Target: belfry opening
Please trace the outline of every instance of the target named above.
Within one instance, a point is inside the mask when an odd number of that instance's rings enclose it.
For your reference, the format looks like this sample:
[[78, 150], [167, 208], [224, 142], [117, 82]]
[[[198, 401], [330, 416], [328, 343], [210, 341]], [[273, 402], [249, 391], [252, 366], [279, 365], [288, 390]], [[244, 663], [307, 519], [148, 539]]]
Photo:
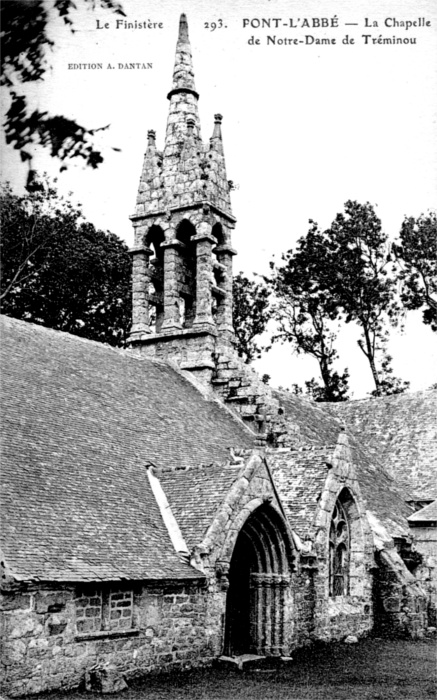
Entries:
[[226, 611], [224, 653], [228, 656], [237, 656], [248, 653], [266, 656], [279, 656], [283, 654], [286, 643], [285, 637], [286, 621], [286, 600], [289, 594], [292, 553], [292, 549], [284, 521], [279, 513], [269, 504], [264, 504], [255, 510], [246, 521], [237, 538], [230, 563]]

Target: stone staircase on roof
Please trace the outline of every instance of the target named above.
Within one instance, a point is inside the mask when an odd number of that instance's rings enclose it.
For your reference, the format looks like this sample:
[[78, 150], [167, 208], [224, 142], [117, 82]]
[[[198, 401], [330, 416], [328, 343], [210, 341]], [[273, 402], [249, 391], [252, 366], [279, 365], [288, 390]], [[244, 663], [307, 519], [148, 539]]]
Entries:
[[261, 446], [268, 445], [278, 447], [282, 447], [294, 445], [299, 441], [297, 426], [289, 425], [285, 418], [283, 409], [278, 399], [274, 397], [271, 388], [261, 380], [256, 371], [238, 358], [234, 349], [228, 348], [216, 352], [214, 356], [215, 369], [212, 376], [211, 383], [214, 391], [257, 435], [257, 444]]

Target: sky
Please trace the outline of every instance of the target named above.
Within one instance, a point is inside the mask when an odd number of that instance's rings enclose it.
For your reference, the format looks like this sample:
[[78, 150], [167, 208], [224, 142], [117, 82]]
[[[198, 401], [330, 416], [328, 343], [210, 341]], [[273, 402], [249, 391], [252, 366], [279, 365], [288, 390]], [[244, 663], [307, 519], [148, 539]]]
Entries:
[[[56, 45], [48, 57], [51, 67], [44, 79], [30, 90], [32, 105], [73, 118], [90, 129], [111, 125], [98, 136], [105, 160], [96, 171], [76, 165], [61, 174], [55, 160], [35, 149], [34, 168], [58, 177], [58, 189], [82, 205], [85, 216], [99, 228], [111, 230], [131, 245], [134, 241], [129, 215], [133, 213], [148, 129], [156, 129], [158, 148], [163, 144], [180, 12], [187, 13], [204, 141], [212, 135], [214, 113], [221, 113], [228, 177], [237, 185], [231, 196], [237, 223], [233, 243], [238, 252], [234, 269], [248, 274], [268, 272], [269, 262], [294, 246], [297, 239], [308, 231], [310, 218], [326, 229], [349, 198], [374, 205], [390, 238], [397, 236], [404, 216], [415, 216], [437, 207], [437, 6], [430, 0], [373, 0], [352, 3], [341, 0], [254, 0], [247, 2], [224, 0], [214, 6], [194, 0], [166, 0], [144, 3], [140, 0], [124, 0], [125, 21], [138, 27], [116, 26], [117, 15], [103, 10], [90, 11], [83, 0], [78, 0], [74, 18], [74, 33], [51, 13], [50, 34]], [[437, 380], [437, 338], [415, 313], [407, 315], [404, 331], [393, 331], [390, 346], [395, 373], [411, 381], [411, 389], [425, 389]], [[293, 355], [290, 346], [276, 346], [255, 364], [261, 372], [271, 374], [272, 384], [287, 387], [318, 375], [315, 360]], [[339, 370], [349, 367], [356, 399], [372, 390], [370, 370], [357, 345], [358, 330], [349, 325], [338, 337]], [[11, 181], [16, 189], [22, 187], [27, 174], [14, 150], [3, 148], [2, 179]], [[74, 69], [71, 65], [100, 63], [103, 69]], [[153, 64], [148, 69], [119, 68], [127, 63]], [[402, 40], [401, 44], [378, 43], [393, 38]]]

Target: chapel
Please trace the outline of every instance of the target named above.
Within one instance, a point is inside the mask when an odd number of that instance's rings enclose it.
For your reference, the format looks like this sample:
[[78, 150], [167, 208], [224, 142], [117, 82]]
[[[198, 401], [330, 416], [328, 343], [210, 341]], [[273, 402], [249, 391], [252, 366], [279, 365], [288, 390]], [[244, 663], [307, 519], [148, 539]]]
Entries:
[[118, 349], [8, 317], [2, 317], [2, 466], [1, 607], [4, 633], [3, 690], [12, 696], [85, 686], [109, 676], [121, 687], [131, 679], [158, 671], [181, 670], [216, 663], [235, 663], [242, 668], [248, 657], [286, 662], [295, 648], [365, 635], [422, 637], [436, 622], [437, 390], [334, 404], [320, 404], [268, 386], [236, 354], [232, 316], [232, 268], [235, 221], [231, 206], [232, 183], [227, 180], [220, 113], [215, 115], [208, 141], [202, 141], [187, 18], [180, 18], [167, 125], [162, 151], [158, 148], [156, 133], [150, 129], [134, 214], [133, 281], [133, 317], [128, 349]]

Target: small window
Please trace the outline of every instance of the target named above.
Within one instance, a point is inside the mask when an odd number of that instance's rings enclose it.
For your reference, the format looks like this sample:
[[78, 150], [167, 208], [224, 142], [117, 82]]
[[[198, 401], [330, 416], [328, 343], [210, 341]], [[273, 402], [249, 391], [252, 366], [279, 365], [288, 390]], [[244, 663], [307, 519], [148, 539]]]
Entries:
[[333, 511], [330, 529], [329, 541], [330, 575], [330, 595], [334, 597], [341, 596], [349, 594], [350, 541], [350, 535], [348, 519], [344, 508], [340, 501], [337, 501]]
[[110, 633], [118, 631], [131, 629], [133, 617], [133, 596], [132, 591], [84, 589], [78, 592], [75, 602], [76, 606], [76, 628], [78, 634], [90, 634], [106, 632]]

